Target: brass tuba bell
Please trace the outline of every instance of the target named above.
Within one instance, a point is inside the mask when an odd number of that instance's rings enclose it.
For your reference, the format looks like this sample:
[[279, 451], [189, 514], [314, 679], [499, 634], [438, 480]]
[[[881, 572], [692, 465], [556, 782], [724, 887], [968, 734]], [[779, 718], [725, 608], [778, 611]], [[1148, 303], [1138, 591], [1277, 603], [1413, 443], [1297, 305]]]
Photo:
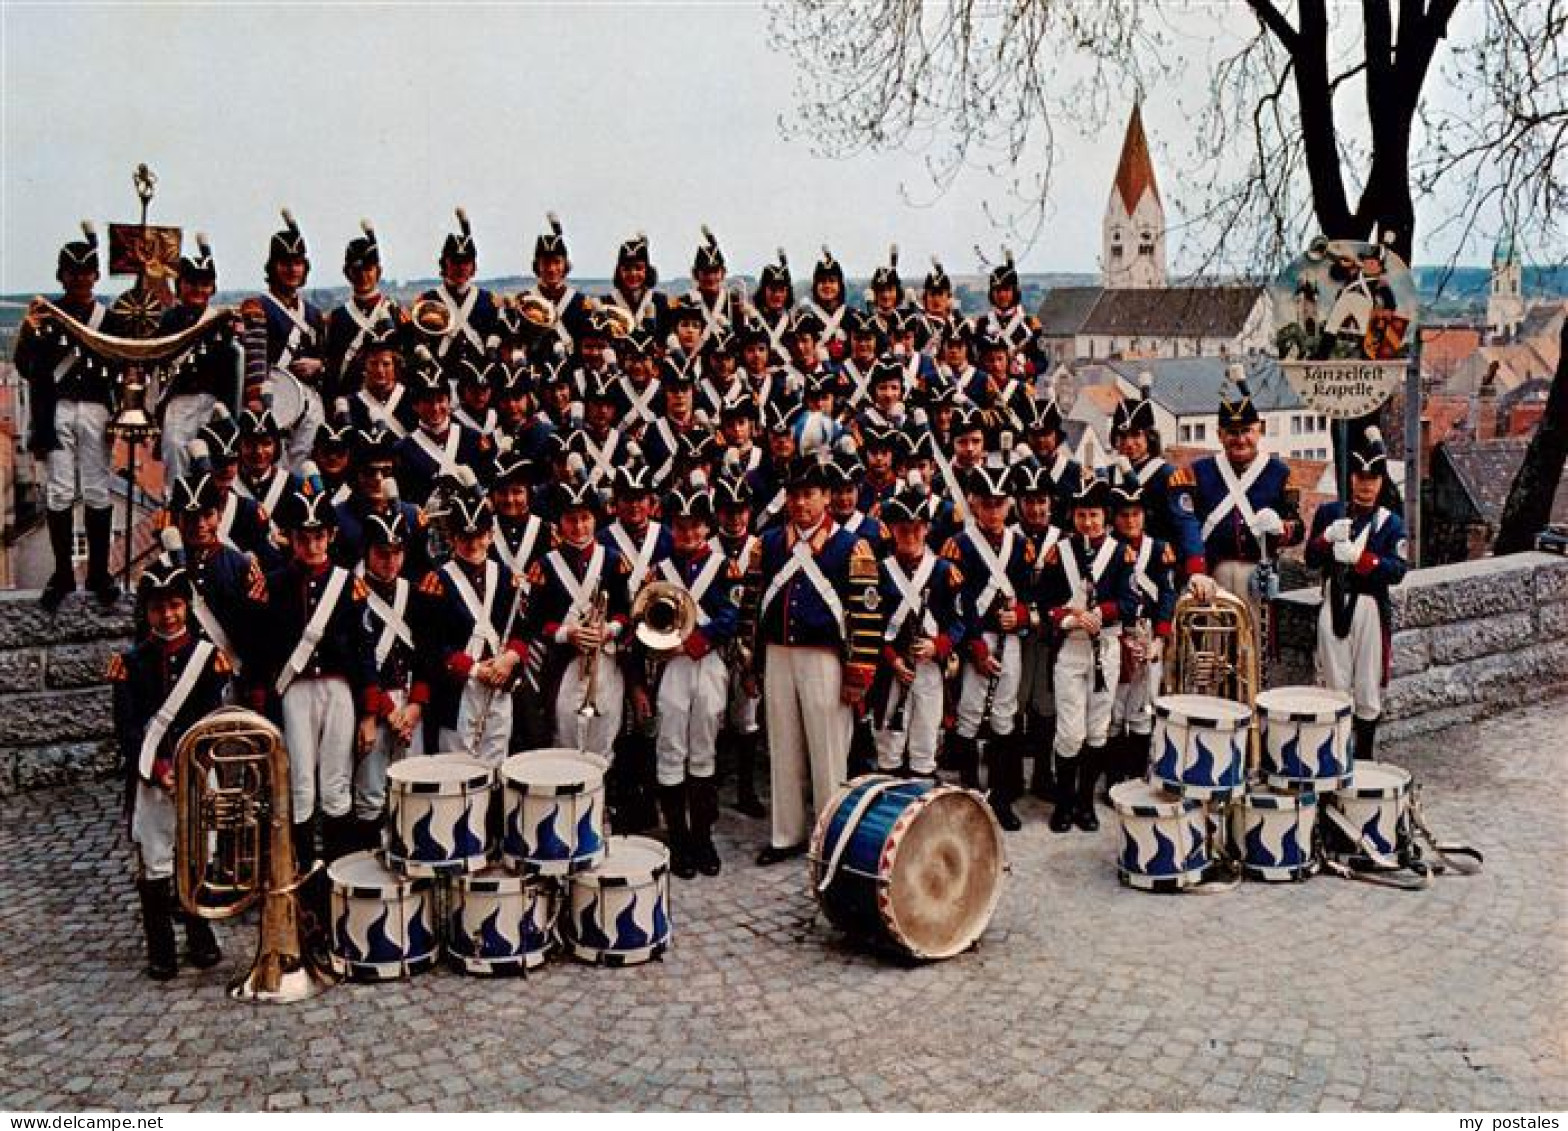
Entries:
[[681, 647], [696, 627], [698, 610], [690, 593], [682, 587], [666, 581], [651, 581], [640, 590], [633, 604], [631, 615], [636, 639], [653, 653], [668, 653]]
[[523, 320], [538, 330], [549, 331], [555, 328], [558, 318], [555, 306], [546, 299], [533, 292], [525, 292], [515, 297], [512, 304]]
[[289, 757], [280, 730], [261, 715], [233, 706], [216, 709], [191, 727], [178, 744], [175, 757], [176, 879], [180, 902], [188, 913], [211, 920], [237, 916], [262, 899], [258, 950], [249, 971], [230, 982], [229, 994], [238, 1000], [293, 1003], [313, 996], [337, 982], [336, 975], [323, 965], [307, 942], [302, 924], [301, 889], [315, 878], [321, 864], [300, 876], [294, 855]]

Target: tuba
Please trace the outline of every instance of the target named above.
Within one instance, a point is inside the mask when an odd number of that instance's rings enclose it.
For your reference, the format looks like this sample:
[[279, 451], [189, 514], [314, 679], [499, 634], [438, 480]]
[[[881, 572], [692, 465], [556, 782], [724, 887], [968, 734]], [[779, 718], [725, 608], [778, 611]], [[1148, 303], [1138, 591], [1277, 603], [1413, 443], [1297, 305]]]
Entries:
[[[1248, 601], [1220, 588], [1210, 603], [1200, 602], [1188, 592], [1177, 601], [1172, 619], [1173, 650], [1166, 656], [1162, 681], [1162, 693], [1206, 695], [1231, 700], [1252, 708], [1261, 689], [1257, 631]], [[1255, 766], [1258, 760], [1257, 729], [1252, 729], [1250, 741], [1250, 761]]]
[[698, 611], [695, 601], [685, 588], [666, 581], [651, 581], [640, 590], [632, 606], [631, 615], [635, 638], [653, 654], [669, 653], [681, 647], [696, 628]]
[[535, 292], [527, 291], [516, 296], [511, 304], [523, 320], [539, 331], [553, 331], [558, 321], [558, 314], [553, 304]]
[[176, 878], [180, 903], [189, 914], [209, 919], [232, 918], [262, 900], [258, 949], [249, 971], [230, 982], [229, 995], [242, 1001], [293, 1002], [310, 998], [338, 981], [306, 944], [302, 927], [301, 889], [317, 875], [319, 863], [303, 876], [298, 873], [293, 847], [289, 757], [280, 730], [260, 715], [238, 707], [222, 707], [200, 720], [180, 739], [175, 756]]

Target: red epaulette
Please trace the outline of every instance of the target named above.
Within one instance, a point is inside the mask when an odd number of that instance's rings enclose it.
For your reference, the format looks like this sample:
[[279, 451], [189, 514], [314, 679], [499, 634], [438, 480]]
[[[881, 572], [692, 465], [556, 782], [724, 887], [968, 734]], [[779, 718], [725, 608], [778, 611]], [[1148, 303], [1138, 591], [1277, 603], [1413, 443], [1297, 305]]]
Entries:
[[440, 597], [445, 595], [445, 588], [437, 571], [431, 571], [426, 573], [419, 583], [418, 590], [422, 595]]
[[106, 677], [110, 682], [126, 682], [129, 678], [129, 674], [122, 655], [118, 653], [113, 653], [110, 658], [107, 666]]

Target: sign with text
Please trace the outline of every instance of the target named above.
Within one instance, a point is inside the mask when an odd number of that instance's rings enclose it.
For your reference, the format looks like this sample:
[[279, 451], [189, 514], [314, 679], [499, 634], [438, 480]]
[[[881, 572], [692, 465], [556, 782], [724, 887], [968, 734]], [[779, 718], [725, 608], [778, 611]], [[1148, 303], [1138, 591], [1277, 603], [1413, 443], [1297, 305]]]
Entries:
[[1333, 418], [1356, 418], [1376, 410], [1398, 387], [1416, 337], [1417, 312], [1415, 283], [1406, 264], [1384, 243], [1319, 238], [1276, 279], [1270, 290], [1275, 318], [1274, 341], [1282, 369], [1300, 397], [1313, 408]]

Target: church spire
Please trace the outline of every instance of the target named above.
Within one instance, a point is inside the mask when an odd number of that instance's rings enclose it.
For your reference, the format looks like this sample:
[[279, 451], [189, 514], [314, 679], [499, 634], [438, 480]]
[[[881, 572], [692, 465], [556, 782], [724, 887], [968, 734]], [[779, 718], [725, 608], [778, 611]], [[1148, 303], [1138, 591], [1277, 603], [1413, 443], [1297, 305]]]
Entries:
[[1114, 183], [1128, 214], [1132, 214], [1146, 190], [1151, 191], [1158, 203], [1159, 193], [1141, 117], [1141, 103], [1135, 103], [1127, 128]]

